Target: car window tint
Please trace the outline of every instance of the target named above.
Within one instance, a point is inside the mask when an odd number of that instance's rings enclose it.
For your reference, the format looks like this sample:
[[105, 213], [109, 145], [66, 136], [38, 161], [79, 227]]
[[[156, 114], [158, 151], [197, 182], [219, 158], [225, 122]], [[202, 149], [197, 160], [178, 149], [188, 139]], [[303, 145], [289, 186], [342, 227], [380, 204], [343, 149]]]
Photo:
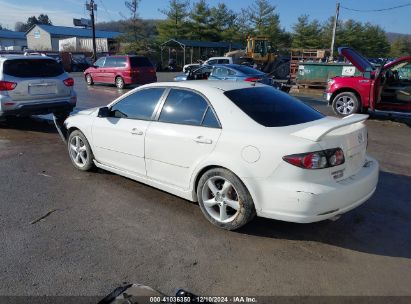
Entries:
[[105, 61], [105, 57], [103, 57], [99, 59], [93, 64], [96, 66], [101, 67], [103, 66]]
[[166, 122], [182, 124], [197, 125], [201, 125], [203, 118], [205, 112], [208, 106], [207, 102], [198, 94], [190, 91], [177, 89], [172, 89], [169, 94], [164, 105], [159, 118], [159, 121]]
[[229, 60], [227, 59], [219, 59], [218, 62], [218, 64], [229, 64]]
[[206, 63], [210, 65], [216, 64], [217, 61], [215, 60], [211, 60]]
[[237, 73], [233, 70], [228, 69], [228, 75], [231, 76], [235, 76], [236, 74]]
[[124, 57], [118, 57], [116, 58], [116, 62], [115, 66], [118, 67], [126, 67], [126, 58]]
[[135, 68], [136, 67], [153, 67], [153, 66], [149, 59], [145, 57], [137, 56], [132, 56], [134, 57], [129, 57], [130, 61], [131, 67]]
[[53, 59], [14, 59], [10, 60], [6, 60], [3, 65], [3, 73], [15, 77], [27, 78], [34, 77], [55, 77], [60, 75], [64, 73], [62, 66]]
[[215, 67], [213, 71], [213, 76], [222, 77], [228, 76], [228, 70], [226, 68], [220, 67]]
[[137, 119], [146, 120], [150, 120], [157, 104], [165, 89], [163, 88], [152, 88], [148, 89], [144, 89], [136, 92], [124, 98], [113, 106], [111, 109], [114, 117], [121, 118]]
[[112, 57], [106, 57], [105, 64], [104, 62], [104, 67], [115, 67], [116, 63], [116, 58]]
[[250, 67], [242, 65], [238, 65], [237, 67], [236, 65], [236, 69], [241, 72], [245, 74], [251, 75], [255, 75], [260, 74], [264, 75], [264, 73], [260, 71]]
[[272, 87], [253, 87], [251, 88], [247, 88], [228, 91], [224, 92], [227, 97], [245, 113], [256, 122], [266, 127], [279, 127], [300, 124], [320, 119], [324, 117], [322, 114], [295, 98]]
[[202, 126], [217, 128], [221, 127], [220, 126], [218, 121], [214, 113], [210, 107], [209, 108], [208, 106], [207, 111], [203, 119]]

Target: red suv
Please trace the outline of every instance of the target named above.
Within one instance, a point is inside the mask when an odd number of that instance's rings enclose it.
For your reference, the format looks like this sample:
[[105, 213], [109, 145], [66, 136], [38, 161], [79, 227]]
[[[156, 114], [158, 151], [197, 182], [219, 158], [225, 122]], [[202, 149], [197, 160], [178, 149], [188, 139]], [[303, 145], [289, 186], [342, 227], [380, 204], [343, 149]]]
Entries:
[[369, 109], [376, 112], [381, 112], [406, 115], [411, 115], [411, 56], [403, 57], [377, 68], [371, 64], [368, 60], [356, 51], [347, 47], [343, 47], [338, 50], [340, 54], [349, 60], [362, 74], [358, 76], [341, 76], [335, 77], [328, 81], [325, 97], [337, 115], [344, 116], [359, 112], [367, 112]]
[[135, 84], [145, 84], [155, 82], [157, 81], [156, 71], [149, 59], [142, 56], [130, 56], [112, 56], [102, 57], [97, 60], [92, 67], [88, 68], [84, 72], [85, 79], [88, 85], [92, 85], [95, 83], [104, 83], [115, 84], [120, 89], [124, 88], [126, 85]]

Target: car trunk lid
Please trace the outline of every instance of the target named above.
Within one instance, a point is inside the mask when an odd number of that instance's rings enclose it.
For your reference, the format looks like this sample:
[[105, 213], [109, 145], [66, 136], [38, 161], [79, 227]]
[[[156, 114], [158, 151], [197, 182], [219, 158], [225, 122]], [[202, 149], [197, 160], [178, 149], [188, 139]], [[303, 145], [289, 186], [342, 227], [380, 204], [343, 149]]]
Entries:
[[338, 180], [346, 178], [355, 174], [364, 166], [365, 162], [367, 143], [367, 129], [364, 122], [368, 117], [368, 115], [354, 114], [341, 119], [335, 118], [329, 118], [325, 119], [320, 123], [308, 127], [293, 133], [292, 135], [318, 142], [321, 147], [325, 150], [327, 149], [340, 148], [344, 151], [345, 163], [339, 166], [330, 168], [330, 173], [335, 180]]

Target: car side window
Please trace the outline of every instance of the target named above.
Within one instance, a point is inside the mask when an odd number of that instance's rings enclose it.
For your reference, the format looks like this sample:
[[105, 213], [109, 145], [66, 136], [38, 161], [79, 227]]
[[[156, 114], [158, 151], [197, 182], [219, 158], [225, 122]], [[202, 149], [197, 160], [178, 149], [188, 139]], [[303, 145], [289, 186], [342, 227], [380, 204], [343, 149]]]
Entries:
[[205, 112], [208, 108], [208, 103], [203, 97], [198, 94], [191, 91], [178, 89], [171, 89], [162, 109], [159, 119], [160, 122], [164, 122], [180, 124], [195, 125], [200, 126], [203, 120]]
[[217, 60], [211, 60], [207, 62], [207, 64], [212, 65], [217, 63]]
[[228, 75], [231, 76], [235, 76], [236, 74], [236, 72], [234, 70], [228, 69]]
[[227, 59], [219, 59], [218, 62], [218, 64], [229, 64], [229, 60]]
[[213, 72], [213, 76], [220, 77], [224, 77], [228, 76], [228, 70], [225, 68], [221, 67], [218, 67], [214, 68]]
[[165, 89], [163, 88], [151, 88], [149, 89], [144, 89], [127, 96], [114, 105], [111, 109], [112, 117], [145, 120], [151, 120], [154, 111]]
[[112, 57], [106, 57], [105, 64], [104, 62], [104, 67], [115, 67], [116, 63], [116, 58]]
[[126, 67], [126, 58], [124, 57], [118, 57], [116, 58], [116, 62], [115, 66], [118, 67]]
[[208, 107], [205, 114], [201, 125], [207, 127], [215, 128], [219, 128], [220, 126], [219, 122], [216, 117], [211, 107]]
[[103, 57], [99, 59], [93, 64], [98, 67], [103, 67], [105, 61], [105, 57]]

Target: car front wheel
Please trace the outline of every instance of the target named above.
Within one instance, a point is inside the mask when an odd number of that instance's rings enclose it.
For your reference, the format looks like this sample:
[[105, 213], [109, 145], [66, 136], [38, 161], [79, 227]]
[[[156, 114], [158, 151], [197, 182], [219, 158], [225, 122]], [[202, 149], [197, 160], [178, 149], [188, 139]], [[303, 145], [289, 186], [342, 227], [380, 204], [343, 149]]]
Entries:
[[116, 87], [119, 89], [123, 89], [125, 87], [125, 83], [123, 79], [123, 78], [118, 76], [117, 78], [116, 76], [115, 83]]
[[339, 94], [333, 99], [332, 105], [334, 113], [340, 116], [347, 116], [358, 112], [360, 107], [359, 101], [357, 96], [354, 93], [350, 92], [343, 92]]
[[70, 158], [74, 166], [78, 169], [84, 171], [88, 171], [93, 167], [93, 163], [94, 157], [90, 146], [86, 138], [83, 133], [78, 130], [76, 130], [69, 134], [68, 143], [68, 150]]
[[245, 186], [238, 177], [228, 170], [221, 168], [216, 168], [208, 171], [200, 178], [197, 189], [197, 195], [200, 208], [207, 219], [213, 224], [221, 228], [229, 230], [234, 230], [243, 226], [252, 220], [255, 215], [255, 210], [252, 198]]

